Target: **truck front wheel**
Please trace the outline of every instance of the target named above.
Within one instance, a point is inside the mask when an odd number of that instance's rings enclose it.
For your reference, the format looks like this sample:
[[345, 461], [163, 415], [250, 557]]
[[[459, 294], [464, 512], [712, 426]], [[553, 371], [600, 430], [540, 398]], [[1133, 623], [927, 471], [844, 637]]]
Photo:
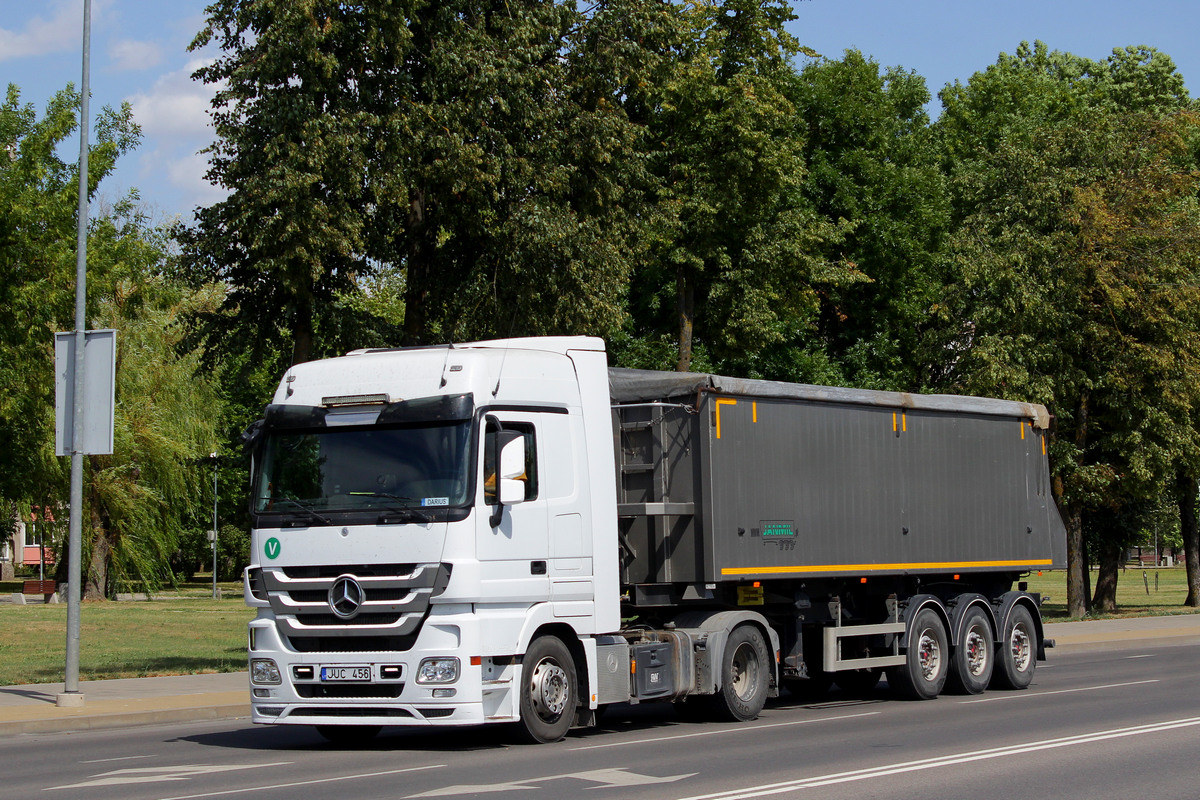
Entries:
[[577, 702], [577, 680], [574, 662], [566, 645], [555, 636], [542, 636], [532, 642], [522, 660], [522, 679], [520, 695], [520, 720], [518, 730], [522, 738], [533, 743], [550, 743], [562, 739], [568, 731], [574, 718]]
[[999, 669], [995, 671], [993, 682], [1001, 688], [1014, 689], [1025, 689], [1031, 684], [1035, 668], [1038, 649], [1037, 632], [1032, 615], [1026, 606], [1019, 605], [1012, 609], [1004, 628], [1003, 637], [998, 649], [998, 663]]
[[757, 718], [765, 704], [770, 682], [769, 670], [771, 661], [762, 633], [752, 625], [741, 625], [733, 630], [726, 642], [722, 659], [721, 686], [715, 698], [717, 716], [733, 721], [748, 721]]
[[941, 692], [947, 678], [949, 662], [949, 650], [946, 630], [939, 613], [928, 607], [918, 612], [909, 629], [906, 664], [888, 669], [888, 683], [902, 695], [914, 699], [935, 699]]

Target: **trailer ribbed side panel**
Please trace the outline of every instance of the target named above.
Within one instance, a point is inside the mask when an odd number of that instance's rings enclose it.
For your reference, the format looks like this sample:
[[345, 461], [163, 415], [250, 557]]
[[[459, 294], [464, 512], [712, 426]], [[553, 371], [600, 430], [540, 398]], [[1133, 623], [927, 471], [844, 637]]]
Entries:
[[[660, 405], [646, 405], [641, 395], [615, 411], [626, 581], [630, 583], [716, 582], [778, 577], [1014, 571], [1063, 567], [1065, 560], [1065, 530], [1049, 492], [1044, 428], [1037, 427], [1041, 407], [966, 397], [958, 409], [949, 397], [921, 408], [886, 404], [901, 394], [857, 392], [838, 398], [837, 390], [807, 391], [806, 399], [787, 397], [787, 384], [764, 384], [771, 396], [722, 393], [712, 385], [688, 385], [686, 395], [663, 390], [661, 373], [651, 373], [641, 391], [662, 393]], [[737, 388], [753, 392], [758, 382], [740, 381]], [[625, 370], [626, 396], [637, 375]]]

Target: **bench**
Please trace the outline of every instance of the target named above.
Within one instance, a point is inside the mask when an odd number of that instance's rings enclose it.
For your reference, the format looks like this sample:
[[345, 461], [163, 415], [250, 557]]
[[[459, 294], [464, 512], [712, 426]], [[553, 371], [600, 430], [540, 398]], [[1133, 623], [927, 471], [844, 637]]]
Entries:
[[23, 583], [22, 593], [32, 595], [42, 595], [45, 601], [49, 602], [51, 598], [57, 591], [57, 583], [52, 580], [25, 580]]

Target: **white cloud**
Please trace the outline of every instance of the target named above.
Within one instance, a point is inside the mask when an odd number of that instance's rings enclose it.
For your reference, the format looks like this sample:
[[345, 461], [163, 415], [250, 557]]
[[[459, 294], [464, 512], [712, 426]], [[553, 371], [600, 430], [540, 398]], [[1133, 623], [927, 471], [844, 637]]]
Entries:
[[199, 152], [213, 141], [214, 135], [208, 114], [216, 88], [191, 79], [191, 74], [208, 61], [194, 58], [181, 69], [161, 75], [150, 90], [129, 96], [135, 121], [142, 127], [144, 138], [140, 161], [141, 183], [165, 183], [169, 188], [168, 193], [177, 195], [179, 208], [187, 214], [196, 206], [210, 204], [223, 198], [227, 192], [205, 181], [204, 175], [208, 168], [207, 156]]
[[134, 117], [148, 138], [191, 136], [201, 136], [211, 138], [211, 127], [208, 114], [215, 88], [193, 80], [190, 77], [193, 71], [203, 65], [203, 61], [192, 61], [182, 69], [162, 75], [148, 92], [140, 92], [128, 98], [133, 109]]
[[82, 42], [82, 6], [77, 3], [59, 0], [48, 4], [52, 16], [48, 18], [37, 16], [30, 18], [21, 30], [0, 29], [0, 61], [26, 57], [44, 55], [80, 49]]
[[149, 69], [156, 66], [162, 61], [162, 50], [160, 46], [152, 42], [125, 39], [111, 42], [108, 47], [108, 54], [111, 61], [110, 68], [121, 71]]

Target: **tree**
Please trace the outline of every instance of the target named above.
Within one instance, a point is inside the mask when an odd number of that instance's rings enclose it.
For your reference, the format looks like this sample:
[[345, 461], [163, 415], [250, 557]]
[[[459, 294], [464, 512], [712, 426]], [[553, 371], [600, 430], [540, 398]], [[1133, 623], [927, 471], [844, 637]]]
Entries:
[[[325, 0], [252, 2], [223, 0], [214, 4], [194, 48], [216, 40], [224, 53], [195, 76], [220, 87], [213, 104], [217, 135], [209, 177], [232, 191], [227, 199], [199, 212], [197, 225], [182, 237], [196, 276], [226, 283], [230, 290], [219, 313], [203, 318], [202, 340], [219, 352], [287, 337], [293, 362], [387, 338], [410, 343], [513, 333], [609, 332], [620, 327], [628, 272], [640, 247], [642, 163], [637, 154], [640, 132], [617, 102], [625, 87], [637, 86], [656, 58], [651, 48], [671, 13], [650, 0], [611, 0], [580, 11], [573, 3], [548, 0], [350, 5]], [[403, 274], [403, 321], [377, 318], [355, 326], [348, 312], [364, 283], [381, 270]]]
[[769, 345], [786, 341], [798, 330], [810, 330], [815, 318], [818, 288], [859, 278], [845, 262], [821, 257], [828, 244], [844, 235], [844, 228], [821, 217], [804, 198], [803, 126], [795, 105], [796, 75], [792, 61], [801, 48], [782, 26], [793, 17], [789, 4], [775, 0], [725, 0], [693, 4], [684, 11], [688, 29], [674, 68], [654, 96], [650, 121], [653, 163], [658, 180], [658, 222], [650, 262], [634, 281], [641, 305], [634, 323], [643, 338], [673, 329], [674, 368], [686, 372], [699, 359], [705, 366], [755, 374], [753, 359]]
[[841, 60], [819, 59], [808, 64], [800, 73], [795, 111], [803, 124], [803, 151], [809, 169], [802, 190], [817, 212], [831, 222], [848, 221], [845, 238], [828, 243], [820, 252], [826, 262], [846, 261], [868, 279], [820, 290], [821, 309], [815, 339], [837, 367], [836, 381], [864, 387], [911, 391], [927, 383], [931, 377], [922, 373], [922, 334], [941, 287], [934, 272], [935, 258], [948, 229], [949, 206], [945, 182], [924, 107], [931, 99], [922, 77], [899, 68], [880, 69], [878, 64], [852, 49]]
[[[71, 86], [53, 96], [40, 120], [33, 106], [21, 103], [18, 87], [10, 84], [0, 112], [0, 301], [6, 312], [0, 320], [0, 435], [6, 443], [4, 466], [0, 471], [0, 498], [23, 505], [53, 506], [65, 490], [66, 470], [53, 455], [54, 422], [53, 333], [73, 329], [78, 165], [63, 162], [58, 156], [61, 145], [77, 129], [79, 98]], [[139, 133], [127, 104], [117, 111], [106, 107], [98, 115], [89, 153], [89, 197], [94, 198], [98, 184], [112, 171], [118, 157], [135, 146]], [[105, 277], [96, 276], [96, 292], [89, 294], [88, 315], [94, 320], [98, 295], [104, 291]], [[89, 271], [100, 258], [89, 252]]]
[[[1200, 255], [1194, 163], [1189, 144], [1195, 122], [1189, 114], [1170, 110], [1170, 102], [1182, 102], [1177, 81], [1152, 51], [1117, 51], [1109, 62], [1095, 63], [1038, 46], [1022, 48], [970, 82], [942, 92], [946, 111], [938, 125], [948, 163], [952, 165], [955, 208], [960, 220], [945, 261], [952, 286], [947, 317], [958, 328], [945, 351], [949, 386], [956, 389], [1038, 400], [1049, 405], [1059, 421], [1052, 448], [1058, 496], [1068, 514], [1068, 611], [1077, 616], [1086, 610], [1084, 534], [1091, 529], [1102, 552], [1096, 602], [1102, 608], [1112, 604], [1117, 562], [1132, 513], [1167, 487], [1177, 457], [1191, 445], [1197, 356], [1196, 271]], [[1138, 82], [1143, 86], [1135, 95], [1113, 89]]]

